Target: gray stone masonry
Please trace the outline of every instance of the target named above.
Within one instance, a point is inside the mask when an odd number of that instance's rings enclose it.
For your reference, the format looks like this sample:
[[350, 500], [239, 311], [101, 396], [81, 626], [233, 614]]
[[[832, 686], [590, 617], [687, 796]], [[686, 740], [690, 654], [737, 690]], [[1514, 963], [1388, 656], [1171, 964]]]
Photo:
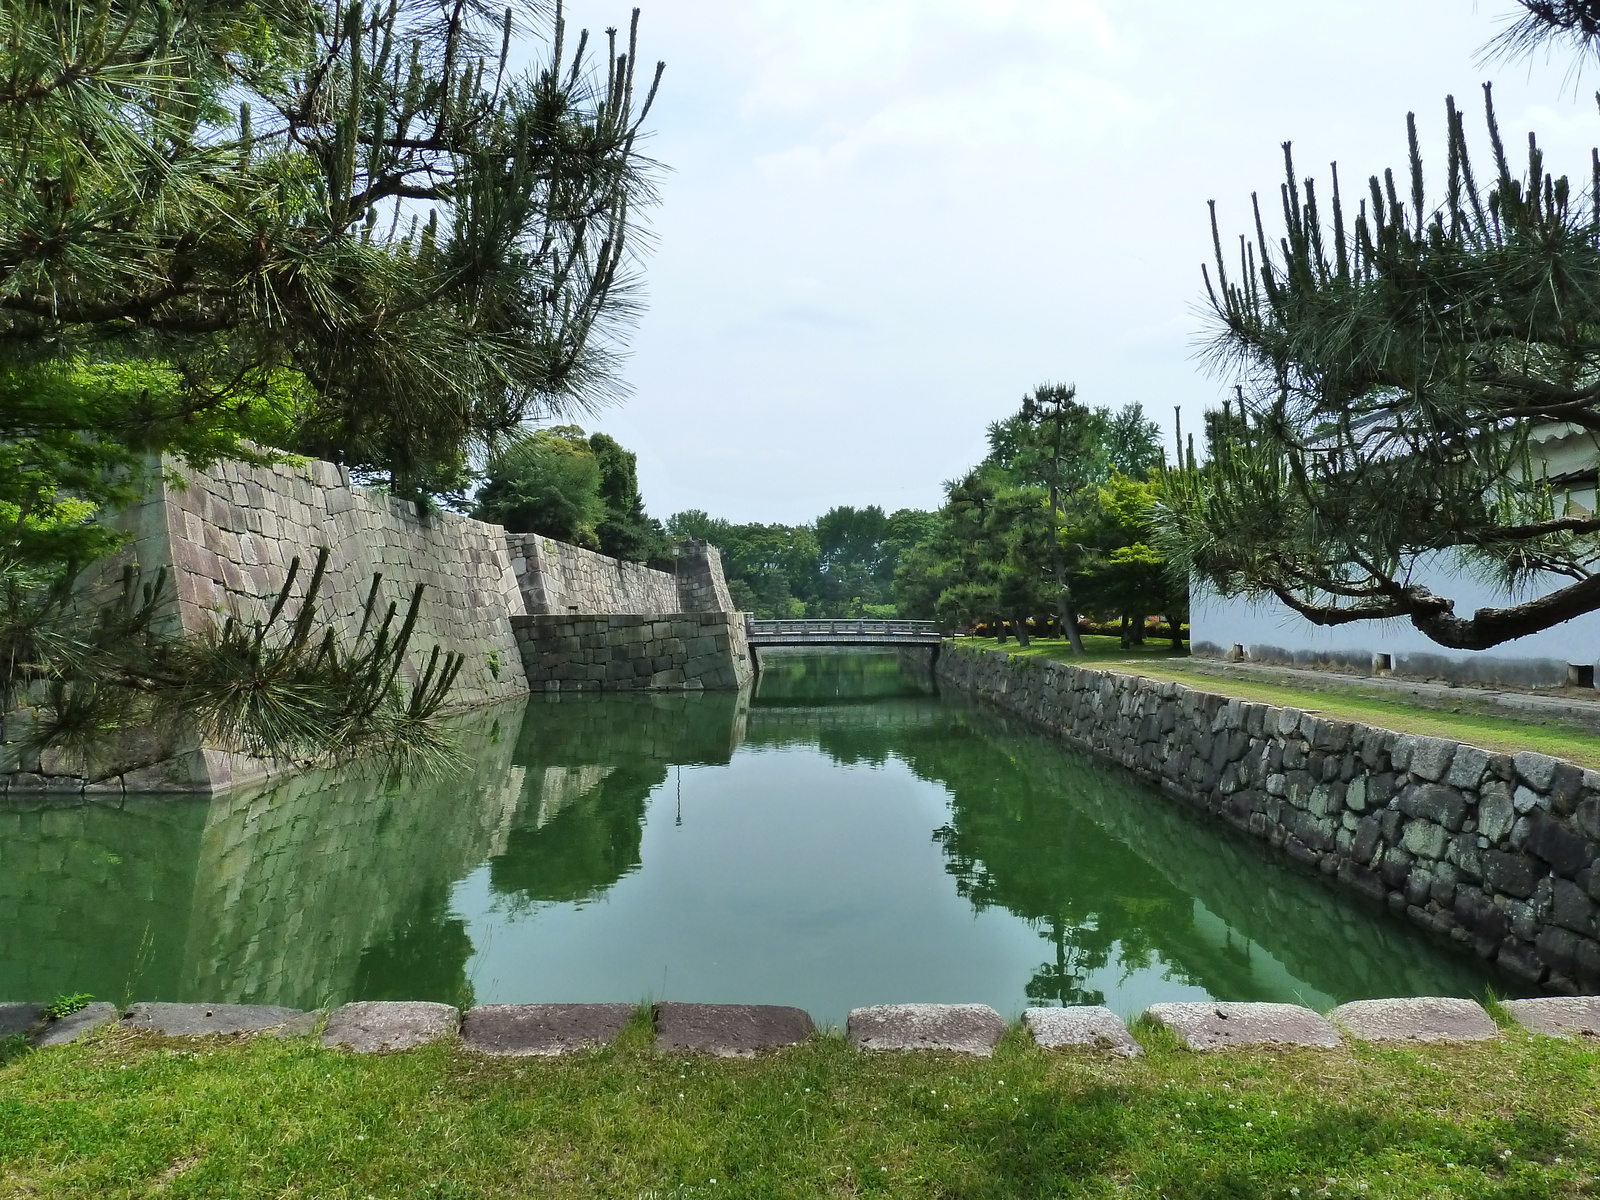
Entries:
[[1565, 1037], [1580, 1036], [1600, 1037], [1600, 997], [1584, 996], [1580, 997], [1544, 997], [1518, 1000], [1502, 1001], [1502, 1006], [1518, 1024], [1532, 1033]]
[[1204, 1002], [1155, 1004], [1146, 1011], [1148, 1016], [1176, 1033], [1188, 1049], [1205, 1052], [1243, 1047], [1282, 1046], [1333, 1048], [1342, 1045], [1339, 1033], [1328, 1020], [1309, 1009], [1292, 1004]]
[[530, 688], [536, 692], [587, 690], [733, 690], [743, 686], [752, 675], [743, 615], [734, 613], [682, 612], [656, 615], [630, 614], [517, 617], [512, 622]]
[[718, 549], [703, 542], [689, 541], [671, 572], [656, 570], [642, 564], [620, 560], [536, 534], [506, 532], [505, 539], [512, 569], [523, 598], [524, 611], [531, 615], [605, 615], [621, 613], [733, 612]]
[[1481, 1006], [1468, 999], [1433, 997], [1356, 1000], [1337, 1007], [1329, 1014], [1332, 1021], [1359, 1041], [1426, 1043], [1494, 1040], [1500, 1036], [1500, 1030]]
[[438, 1002], [357, 1002], [344, 1005], [330, 1013], [322, 1039], [324, 1046], [344, 1048], [357, 1053], [378, 1053], [408, 1050], [428, 1043], [455, 1036], [461, 1026], [461, 1013], [455, 1008]]
[[955, 649], [940, 655], [937, 671], [944, 682], [989, 699], [1070, 743], [1126, 767], [1173, 798], [1224, 821], [1331, 880], [1525, 981], [1565, 995], [1600, 989], [1600, 774], [1537, 753], [1497, 754], [1447, 740], [1415, 736], [1207, 693], [1179, 684], [1043, 660]]
[[296, 1036], [311, 1033], [319, 1018], [319, 1014], [281, 1006], [183, 1003], [141, 1003], [133, 1005], [120, 1022], [121, 1028], [176, 1037], [193, 1037], [268, 1033], [280, 1036]]
[[816, 1033], [813, 1022], [804, 1010], [793, 1007], [766, 1005], [732, 1005], [662, 1002], [654, 1006], [657, 1048], [673, 1053], [704, 1053], [719, 1057], [749, 1057], [805, 1042]]
[[850, 1045], [858, 1049], [876, 1051], [934, 1050], [989, 1057], [1005, 1031], [1005, 1023], [995, 1010], [986, 1005], [966, 1004], [894, 1004], [860, 1008], [850, 1011], [847, 1022], [847, 1037]]
[[1107, 1051], [1125, 1057], [1135, 1057], [1143, 1054], [1142, 1048], [1129, 1032], [1122, 1020], [1104, 1006], [1075, 1006], [1071, 1007], [1032, 1007], [1024, 1011], [1023, 1023], [1039, 1047], [1046, 1049], [1081, 1049]]
[[64, 1045], [75, 1042], [115, 1023], [120, 1015], [115, 1006], [106, 1002], [95, 1002], [77, 1012], [50, 1022], [31, 1039], [34, 1047], [43, 1048]]
[[485, 1005], [467, 1011], [460, 1030], [465, 1047], [475, 1052], [496, 1057], [557, 1056], [608, 1045], [626, 1028], [636, 1010], [634, 1005], [613, 1003], [570, 1004]]

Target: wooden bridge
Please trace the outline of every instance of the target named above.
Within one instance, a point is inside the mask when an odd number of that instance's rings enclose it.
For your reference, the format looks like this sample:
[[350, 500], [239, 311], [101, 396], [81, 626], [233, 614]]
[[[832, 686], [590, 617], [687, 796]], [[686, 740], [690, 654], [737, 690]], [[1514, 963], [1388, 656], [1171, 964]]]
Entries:
[[747, 639], [751, 650], [768, 647], [803, 647], [852, 646], [898, 648], [921, 646], [937, 648], [943, 642], [935, 622], [891, 619], [800, 619], [756, 620], [747, 618]]

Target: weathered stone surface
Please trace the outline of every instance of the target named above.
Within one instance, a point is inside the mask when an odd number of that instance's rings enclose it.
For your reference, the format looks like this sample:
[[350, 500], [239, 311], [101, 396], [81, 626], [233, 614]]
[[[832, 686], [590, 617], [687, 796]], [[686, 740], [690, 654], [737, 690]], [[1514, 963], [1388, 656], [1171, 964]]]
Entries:
[[460, 1028], [461, 1016], [457, 1008], [439, 1003], [378, 1001], [346, 1004], [330, 1013], [322, 1038], [324, 1046], [345, 1048], [361, 1054], [405, 1050], [455, 1035]]
[[748, 1057], [804, 1042], [814, 1035], [816, 1029], [808, 1013], [799, 1008], [768, 1005], [731, 1005], [664, 1002], [655, 1005], [656, 1045], [662, 1050], [681, 1053], [705, 1053], [720, 1057]]
[[1581, 1036], [1600, 1037], [1600, 996], [1580, 996], [1576, 997], [1550, 997], [1505, 1001], [1501, 1004], [1518, 1024], [1531, 1032], [1553, 1036]]
[[106, 1002], [96, 1002], [75, 1013], [48, 1023], [33, 1039], [33, 1045], [42, 1048], [62, 1045], [75, 1042], [117, 1021], [120, 1014], [115, 1006]]
[[1032, 1007], [1024, 1011], [1023, 1022], [1038, 1046], [1047, 1049], [1079, 1048], [1109, 1051], [1129, 1058], [1143, 1054], [1142, 1047], [1131, 1035], [1120, 1018], [1104, 1006], [1075, 1006], [1071, 1007]]
[[637, 1009], [628, 1004], [526, 1004], [477, 1006], [465, 1014], [460, 1032], [466, 1049], [491, 1056], [555, 1056], [610, 1044], [629, 1023]]
[[1337, 1007], [1329, 1017], [1358, 1040], [1377, 1042], [1434, 1042], [1491, 1040], [1499, 1036], [1499, 1029], [1479, 1004], [1467, 999], [1427, 997], [1354, 1001]]
[[1283, 1045], [1331, 1048], [1342, 1044], [1338, 1032], [1326, 1019], [1308, 1008], [1290, 1004], [1208, 1002], [1204, 1003], [1167, 1003], [1152, 1005], [1146, 1014], [1174, 1031], [1190, 1050], [1209, 1051], [1248, 1046]]
[[196, 1036], [273, 1033], [283, 1037], [311, 1033], [318, 1019], [318, 1013], [276, 1006], [238, 1005], [213, 1005], [189, 1003], [140, 1003], [132, 1006], [119, 1022], [123, 1028], [172, 1036]]
[[4, 1038], [33, 1033], [45, 1024], [45, 1010], [43, 1005], [34, 1003], [11, 1002], [0, 1004], [0, 1038]]
[[1514, 755], [1513, 760], [1517, 776], [1538, 792], [1548, 792], [1553, 781], [1557, 760], [1546, 755], [1525, 751]]
[[1408, 766], [1412, 774], [1431, 782], [1436, 782], [1443, 778], [1450, 768], [1457, 744], [1449, 740], [1429, 737], [1415, 737]]
[[853, 1009], [847, 1021], [847, 1036], [851, 1046], [866, 1050], [935, 1050], [989, 1056], [1005, 1031], [1004, 1021], [995, 1010], [985, 1005], [961, 1004], [896, 1004]]

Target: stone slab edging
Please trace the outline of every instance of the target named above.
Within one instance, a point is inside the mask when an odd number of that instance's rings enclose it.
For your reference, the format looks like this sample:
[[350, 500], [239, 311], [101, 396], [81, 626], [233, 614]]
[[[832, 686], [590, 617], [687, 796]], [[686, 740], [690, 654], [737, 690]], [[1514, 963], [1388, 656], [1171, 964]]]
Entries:
[[1332, 1023], [1309, 1008], [1282, 1003], [1197, 1002], [1155, 1004], [1146, 1011], [1148, 1017], [1172, 1031], [1188, 1049], [1204, 1052], [1226, 1049], [1280, 1046], [1335, 1048], [1342, 1045], [1342, 1038]]
[[1329, 1014], [1331, 1020], [1358, 1041], [1426, 1043], [1494, 1040], [1501, 1036], [1500, 1029], [1482, 1007], [1471, 1000], [1433, 997], [1361, 1000], [1340, 1005]]
[[122, 1017], [119, 1024], [122, 1028], [171, 1036], [196, 1036], [266, 1034], [278, 1036], [299, 1036], [311, 1033], [320, 1019], [318, 1013], [276, 1006], [250, 1005], [214, 1005], [191, 1003], [140, 1003], [132, 1006]]
[[1102, 1006], [1076, 1006], [1072, 1007], [1031, 1007], [1023, 1013], [1023, 1025], [1031, 1035], [1036, 1045], [1043, 1049], [1082, 1049], [1106, 1051], [1125, 1057], [1138, 1057], [1145, 1051], [1129, 1032], [1124, 1022], [1110, 1010]]
[[758, 1054], [805, 1042], [815, 1035], [815, 1027], [809, 1014], [800, 1008], [766, 1005], [729, 1005], [662, 1002], [653, 1007], [657, 1047], [664, 1051], [680, 1053], [706, 1053], [719, 1057], [753, 1057]]
[[1600, 773], [1534, 751], [1502, 755], [1452, 740], [1407, 734], [1207, 692], [1185, 684], [1041, 659], [957, 647], [939, 656], [936, 669], [941, 681], [995, 703], [1080, 749], [1107, 759], [1321, 874], [1529, 983], [1560, 995], [1600, 990]]

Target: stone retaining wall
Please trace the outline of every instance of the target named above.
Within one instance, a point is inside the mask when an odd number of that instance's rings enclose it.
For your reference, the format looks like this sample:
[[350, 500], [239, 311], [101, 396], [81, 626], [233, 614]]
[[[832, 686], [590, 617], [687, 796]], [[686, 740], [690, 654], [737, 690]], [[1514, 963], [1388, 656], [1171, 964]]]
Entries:
[[689, 541], [672, 574], [637, 563], [624, 561], [536, 534], [508, 532], [504, 535], [527, 615], [658, 614], [688, 612], [729, 612], [733, 610], [717, 549], [702, 542]]
[[527, 615], [512, 620], [529, 686], [536, 691], [659, 689], [735, 689], [743, 686], [752, 676], [743, 614], [723, 612], [661, 614], [567, 615]]
[[1559, 992], [1600, 991], [1600, 908], [1600, 774], [1538, 753], [1496, 754], [1449, 740], [1409, 735], [1198, 691], [1188, 686], [1036, 659], [956, 649], [939, 656], [938, 675], [954, 686], [983, 696], [1087, 750], [1106, 757], [1337, 881], [1524, 979]]

